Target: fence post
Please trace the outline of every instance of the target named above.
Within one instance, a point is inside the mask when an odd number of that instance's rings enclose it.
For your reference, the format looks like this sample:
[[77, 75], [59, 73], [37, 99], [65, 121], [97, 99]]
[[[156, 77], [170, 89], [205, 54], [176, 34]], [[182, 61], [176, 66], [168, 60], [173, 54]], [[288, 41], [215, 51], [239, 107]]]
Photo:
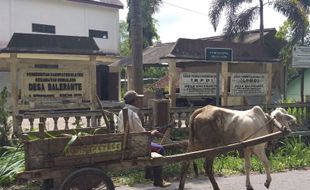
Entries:
[[[170, 103], [169, 100], [163, 99], [156, 99], [152, 100], [153, 118], [153, 126], [167, 126], [169, 123], [170, 118], [168, 117], [170, 116], [169, 111], [169, 107]], [[170, 140], [171, 142], [171, 128], [167, 128], [163, 130], [165, 131], [160, 131], [165, 134], [161, 140], [160, 144], [166, 144]]]
[[39, 126], [39, 138], [42, 139], [45, 137], [45, 133], [44, 132], [45, 128], [45, 124], [44, 123], [40, 121]]
[[164, 126], [168, 124], [170, 119], [169, 118], [169, 100], [163, 99], [153, 99], [152, 102], [153, 121], [153, 126]]
[[308, 101], [306, 104], [306, 112], [305, 110], [306, 114], [305, 112], [306, 117], [305, 120], [306, 120], [306, 124], [308, 127], [309, 130], [310, 128], [310, 105]]

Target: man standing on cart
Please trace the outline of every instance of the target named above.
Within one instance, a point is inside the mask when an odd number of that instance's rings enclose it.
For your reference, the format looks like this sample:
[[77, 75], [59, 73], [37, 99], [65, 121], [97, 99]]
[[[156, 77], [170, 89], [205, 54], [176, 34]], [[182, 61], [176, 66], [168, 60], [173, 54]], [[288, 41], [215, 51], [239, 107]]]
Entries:
[[[143, 95], [139, 94], [136, 92], [132, 90], [126, 92], [124, 98], [125, 104], [125, 108], [129, 109], [128, 110], [128, 115], [129, 131], [132, 132], [144, 132], [146, 131], [144, 127], [143, 128], [142, 123], [138, 115], [140, 108], [142, 108], [143, 104]], [[155, 166], [157, 167], [153, 167], [154, 186], [161, 187], [167, 187], [171, 185], [171, 183], [163, 180], [162, 171], [163, 170], [162, 166]], [[162, 145], [155, 143], [151, 142], [151, 150], [152, 152], [156, 152], [160, 154], [164, 154], [164, 149]], [[122, 109], [119, 114], [119, 126], [118, 128], [119, 132], [124, 132], [123, 115]], [[150, 132], [152, 136], [162, 136], [162, 135], [158, 130], [154, 130]]]

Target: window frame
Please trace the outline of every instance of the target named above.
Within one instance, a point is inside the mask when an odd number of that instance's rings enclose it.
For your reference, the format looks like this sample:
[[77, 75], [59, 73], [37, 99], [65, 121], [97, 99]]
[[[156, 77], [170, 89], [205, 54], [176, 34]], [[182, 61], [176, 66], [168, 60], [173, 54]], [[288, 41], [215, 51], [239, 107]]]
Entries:
[[108, 31], [101, 30], [89, 29], [88, 34], [89, 37], [92, 38], [105, 39], [109, 39]]
[[51, 34], [56, 34], [56, 26], [54, 25], [43, 24], [37, 23], [32, 23], [32, 32], [40, 33]]

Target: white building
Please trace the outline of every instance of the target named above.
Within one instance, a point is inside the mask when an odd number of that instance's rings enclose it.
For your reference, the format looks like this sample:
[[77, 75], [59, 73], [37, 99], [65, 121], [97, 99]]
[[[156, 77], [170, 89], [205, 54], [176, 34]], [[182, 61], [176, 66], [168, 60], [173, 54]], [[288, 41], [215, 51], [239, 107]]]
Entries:
[[[119, 46], [120, 42], [119, 31], [119, 9], [123, 8], [122, 3], [118, 0], [0, 0], [0, 91], [5, 87], [8, 89], [12, 104], [15, 110], [25, 109], [30, 106], [30, 102], [40, 98], [24, 94], [31, 89], [23, 73], [35, 72], [40, 73], [49, 73], [49, 72], [61, 74], [75, 72], [83, 72], [82, 82], [84, 86], [81, 95], [83, 96], [82, 101], [86, 101], [94, 97], [96, 87], [97, 93], [102, 100], [118, 100], [119, 95], [118, 84], [119, 81], [118, 68], [109, 65], [119, 59]], [[50, 92], [46, 90], [39, 93], [46, 97], [48, 92], [55, 95], [54, 99], [59, 98], [56, 91]], [[89, 82], [92, 86], [93, 91], [91, 95]], [[15, 62], [12, 56], [19, 60]], [[16, 69], [11, 66], [16, 64]], [[81, 79], [73, 79], [78, 82]], [[47, 100], [45, 97], [40, 99]]]
[[35, 33], [53, 35], [80, 36], [93, 37], [102, 53], [115, 54], [119, 54], [119, 9], [123, 8], [122, 3], [118, 0], [0, 0], [0, 49], [5, 48], [14, 33]]

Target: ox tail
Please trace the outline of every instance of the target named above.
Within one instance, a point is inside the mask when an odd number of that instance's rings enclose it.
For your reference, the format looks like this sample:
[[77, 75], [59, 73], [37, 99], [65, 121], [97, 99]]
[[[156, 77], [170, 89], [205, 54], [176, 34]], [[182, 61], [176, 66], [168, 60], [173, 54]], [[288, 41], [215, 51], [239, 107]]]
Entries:
[[202, 112], [202, 108], [195, 110], [190, 117], [189, 122], [189, 129], [190, 127], [189, 136], [189, 146], [190, 144], [189, 148], [190, 147], [194, 145], [195, 131], [194, 121], [197, 115]]

